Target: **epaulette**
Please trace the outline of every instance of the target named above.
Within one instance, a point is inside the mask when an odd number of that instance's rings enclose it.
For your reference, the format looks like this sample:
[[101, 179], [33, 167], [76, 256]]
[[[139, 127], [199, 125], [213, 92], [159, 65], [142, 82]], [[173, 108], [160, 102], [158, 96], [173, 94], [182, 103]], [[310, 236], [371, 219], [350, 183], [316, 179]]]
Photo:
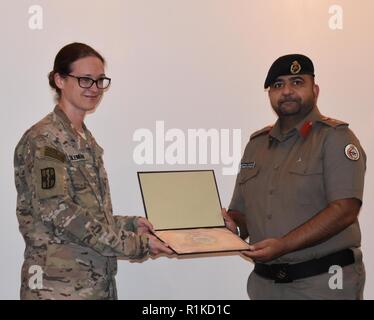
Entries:
[[335, 119], [323, 116], [320, 121], [321, 122], [329, 126], [333, 127], [337, 127], [343, 125], [349, 126], [348, 125], [348, 123]]
[[255, 132], [250, 136], [250, 140], [251, 140], [259, 136], [267, 133], [271, 131], [270, 130], [274, 127], [272, 125], [268, 125], [270, 126], [267, 126], [263, 128], [262, 129]]

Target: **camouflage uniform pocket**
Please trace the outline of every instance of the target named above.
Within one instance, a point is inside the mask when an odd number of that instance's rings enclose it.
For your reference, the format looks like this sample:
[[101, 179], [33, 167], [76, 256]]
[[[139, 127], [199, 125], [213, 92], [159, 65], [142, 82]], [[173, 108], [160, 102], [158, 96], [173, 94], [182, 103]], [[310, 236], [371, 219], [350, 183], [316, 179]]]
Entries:
[[75, 191], [80, 191], [85, 190], [88, 186], [87, 180], [85, 178], [77, 168], [73, 167], [72, 169], [71, 167], [72, 177], [71, 176], [72, 180], [73, 187]]

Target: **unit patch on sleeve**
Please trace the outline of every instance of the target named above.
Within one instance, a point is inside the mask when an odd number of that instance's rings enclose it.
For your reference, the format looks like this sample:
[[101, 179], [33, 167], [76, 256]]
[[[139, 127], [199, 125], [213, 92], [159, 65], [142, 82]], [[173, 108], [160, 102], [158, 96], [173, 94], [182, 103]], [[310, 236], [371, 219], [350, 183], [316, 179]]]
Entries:
[[55, 169], [51, 167], [46, 167], [48, 168], [41, 169], [41, 188], [45, 190], [51, 189], [55, 186], [56, 180], [56, 178]]
[[348, 159], [355, 161], [359, 160], [360, 156], [360, 154], [358, 148], [353, 144], [348, 144], [345, 148], [345, 155], [346, 155]]

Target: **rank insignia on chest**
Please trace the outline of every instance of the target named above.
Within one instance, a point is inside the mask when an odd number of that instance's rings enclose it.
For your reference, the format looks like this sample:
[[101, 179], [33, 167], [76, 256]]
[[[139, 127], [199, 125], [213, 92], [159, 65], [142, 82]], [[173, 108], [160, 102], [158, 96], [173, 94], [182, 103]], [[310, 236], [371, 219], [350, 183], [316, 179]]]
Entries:
[[71, 161], [82, 161], [86, 160], [86, 159], [84, 154], [72, 154], [74, 155], [70, 155], [68, 156]]
[[253, 161], [253, 162], [243, 163], [242, 162], [240, 166], [241, 168], [242, 169], [254, 169], [256, 167], [256, 163]]
[[51, 167], [49, 167], [47, 168], [41, 169], [41, 188], [44, 189], [52, 189], [55, 185], [56, 180], [55, 169]]

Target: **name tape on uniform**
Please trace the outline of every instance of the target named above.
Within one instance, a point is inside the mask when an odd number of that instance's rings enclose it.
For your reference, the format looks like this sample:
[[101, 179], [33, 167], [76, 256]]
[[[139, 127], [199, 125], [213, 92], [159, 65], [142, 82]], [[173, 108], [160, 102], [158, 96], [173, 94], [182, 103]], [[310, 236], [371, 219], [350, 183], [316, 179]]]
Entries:
[[254, 169], [256, 165], [256, 164], [253, 160], [253, 162], [244, 163], [240, 163], [242, 164], [240, 165], [241, 169]]
[[86, 159], [84, 154], [72, 154], [74, 155], [70, 155], [68, 156], [71, 161], [82, 161], [86, 160]]

